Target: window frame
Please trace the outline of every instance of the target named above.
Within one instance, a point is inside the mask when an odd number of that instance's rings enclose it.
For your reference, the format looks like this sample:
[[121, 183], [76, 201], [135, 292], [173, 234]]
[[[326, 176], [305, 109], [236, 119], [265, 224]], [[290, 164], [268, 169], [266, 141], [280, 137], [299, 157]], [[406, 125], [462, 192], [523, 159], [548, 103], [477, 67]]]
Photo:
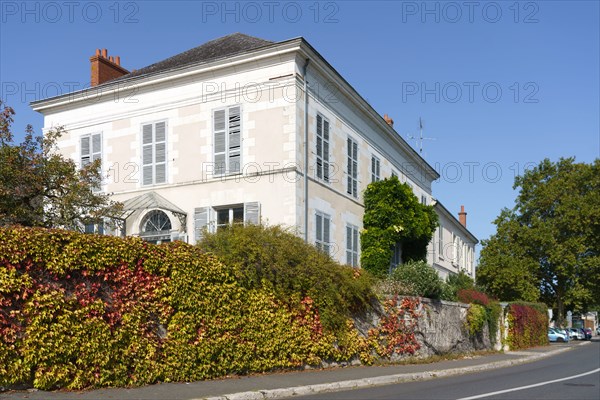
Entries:
[[[168, 119], [162, 119], [160, 120], [150, 121], [141, 123], [140, 128], [140, 158], [141, 160], [140, 165], [141, 181], [140, 179], [141, 186], [146, 187], [167, 184], [169, 183], [168, 174], [169, 170], [168, 163]], [[164, 122], [164, 141], [156, 141], [156, 125]], [[144, 144], [144, 127], [149, 125], [152, 126], [152, 142]], [[152, 149], [152, 164], [144, 164], [144, 148], [150, 146]], [[156, 146], [164, 143], [164, 161], [156, 162], [157, 156]], [[145, 172], [144, 167], [152, 166], [152, 183], [145, 183]], [[159, 166], [164, 164], [164, 181], [160, 182], [157, 181], [157, 166]]]
[[[215, 167], [213, 173], [214, 176], [222, 176], [237, 175], [242, 173], [243, 145], [243, 108], [241, 104], [236, 104], [212, 109], [211, 114], [212, 154], [212, 159]], [[237, 150], [232, 151], [231, 142], [231, 132], [232, 128], [230, 122], [230, 115], [231, 109], [239, 108], [239, 145]], [[217, 142], [216, 137], [217, 133], [216, 126], [216, 112], [224, 111], [224, 127], [223, 131], [224, 137], [224, 150], [217, 152], [216, 150]], [[238, 160], [238, 170], [231, 170], [231, 159], [236, 156], [231, 154], [237, 152]], [[218, 172], [222, 169], [216, 167], [221, 162], [217, 162], [217, 156], [222, 155], [224, 156], [224, 167], [222, 172]]]
[[[318, 112], [315, 121], [315, 156], [316, 160], [315, 167], [315, 174], [317, 179], [326, 183], [330, 183], [331, 179], [331, 159], [330, 155], [331, 145], [331, 125], [328, 119]], [[321, 124], [319, 124], [319, 120], [322, 120]], [[322, 129], [318, 129], [320, 125]]]
[[358, 226], [348, 223], [346, 225], [346, 264], [347, 264], [353, 267], [359, 267], [359, 231]]
[[438, 229], [438, 257], [440, 260], [444, 260], [444, 241], [443, 226], [440, 222]]
[[380, 160], [377, 156], [373, 155], [371, 157], [371, 183], [376, 182], [381, 180], [381, 162]]
[[[331, 216], [321, 211], [316, 210], [315, 213], [315, 245], [318, 250], [322, 251], [327, 254], [330, 254], [331, 244]], [[319, 219], [321, 219], [320, 228], [322, 229], [319, 229]], [[328, 229], [324, 229], [327, 225]]]
[[347, 178], [346, 193], [354, 198], [358, 198], [358, 167], [359, 163], [358, 142], [350, 136], [347, 137], [346, 156], [347, 160], [346, 169]]
[[[103, 158], [103, 151], [104, 147], [103, 138], [103, 134], [100, 130], [100, 132], [95, 132], [82, 135], [79, 140], [79, 154], [80, 168], [82, 168], [98, 159], [102, 160], [101, 161], [100, 170], [102, 174], [104, 161]], [[88, 160], [84, 163], [83, 144], [83, 139], [89, 139], [89, 152], [87, 155]], [[104, 184], [101, 182], [98, 186], [94, 186], [91, 190], [96, 193], [103, 191]], [[94, 152], [94, 137], [99, 137], [99, 141], [100, 149], [98, 152]]]

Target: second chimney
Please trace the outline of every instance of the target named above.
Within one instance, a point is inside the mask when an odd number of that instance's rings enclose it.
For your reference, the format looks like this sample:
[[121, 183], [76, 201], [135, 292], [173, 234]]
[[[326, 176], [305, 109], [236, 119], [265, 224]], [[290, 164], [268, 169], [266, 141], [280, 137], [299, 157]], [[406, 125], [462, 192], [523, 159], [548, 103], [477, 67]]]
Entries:
[[94, 56], [90, 57], [91, 69], [91, 79], [90, 83], [92, 87], [96, 86], [129, 73], [130, 72], [120, 65], [120, 56], [115, 57], [111, 56], [109, 58], [107, 49], [102, 49], [104, 50], [97, 49]]
[[384, 117], [383, 117], [386, 123], [392, 127], [393, 127], [394, 123], [393, 119], [392, 119], [387, 115], [389, 114], [384, 114]]
[[466, 217], [467, 219], [467, 214], [464, 209], [464, 205], [461, 205], [461, 211], [458, 213], [459, 217], [459, 221], [466, 229], [467, 225], [467, 222]]

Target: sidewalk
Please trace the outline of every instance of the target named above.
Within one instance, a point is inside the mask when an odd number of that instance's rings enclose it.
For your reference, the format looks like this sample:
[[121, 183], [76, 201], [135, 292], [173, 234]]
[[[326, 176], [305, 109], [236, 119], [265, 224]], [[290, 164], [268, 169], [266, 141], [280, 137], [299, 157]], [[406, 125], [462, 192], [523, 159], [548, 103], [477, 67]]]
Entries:
[[332, 369], [287, 372], [227, 378], [218, 380], [171, 384], [160, 384], [130, 389], [104, 389], [81, 392], [59, 392], [23, 391], [0, 394], [0, 398], [37, 400], [46, 399], [84, 400], [99, 399], [132, 400], [157, 400], [161, 399], [184, 400], [209, 399], [213, 400], [272, 399], [389, 384], [462, 374], [504, 367], [534, 361], [540, 358], [550, 356], [590, 342], [574, 342], [566, 344], [559, 344], [513, 352], [426, 364], [336, 368]]

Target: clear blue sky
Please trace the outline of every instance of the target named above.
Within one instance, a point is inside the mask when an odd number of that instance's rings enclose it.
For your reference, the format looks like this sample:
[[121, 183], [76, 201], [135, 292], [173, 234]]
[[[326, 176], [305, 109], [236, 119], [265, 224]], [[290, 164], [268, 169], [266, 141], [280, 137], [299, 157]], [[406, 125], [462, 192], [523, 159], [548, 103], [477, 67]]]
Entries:
[[303, 36], [382, 114], [388, 112], [401, 136], [417, 135], [419, 116], [425, 121], [425, 136], [437, 139], [424, 142], [423, 157], [443, 175], [434, 185], [434, 195], [454, 213], [464, 204], [468, 213], [468, 227], [481, 240], [495, 232], [493, 221], [501, 209], [514, 204], [513, 177], [530, 163], [573, 156], [580, 162], [590, 162], [600, 156], [600, 30], [599, 1], [560, 1], [386, 2], [338, 1], [329, 2], [273, 1], [240, 2], [82, 1], [30, 2], [0, 1], [0, 64], [1, 98], [17, 111], [15, 130], [20, 133], [28, 122], [39, 132], [43, 118], [29, 108], [29, 101], [69, 91], [68, 87], [86, 87], [89, 83], [89, 58], [97, 48], [109, 48], [109, 54], [121, 56], [123, 67], [135, 70], [223, 35], [239, 32], [275, 41]]

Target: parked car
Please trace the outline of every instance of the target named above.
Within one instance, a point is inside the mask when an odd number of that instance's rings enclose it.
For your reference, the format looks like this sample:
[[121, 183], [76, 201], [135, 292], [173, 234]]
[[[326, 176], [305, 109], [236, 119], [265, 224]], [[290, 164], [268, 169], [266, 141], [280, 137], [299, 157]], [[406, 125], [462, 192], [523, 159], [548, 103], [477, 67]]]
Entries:
[[548, 329], [548, 340], [551, 342], [568, 342], [568, 335], [564, 333], [560, 333], [559, 330], [552, 329]]
[[569, 328], [569, 332], [571, 339], [581, 340], [585, 339], [585, 335], [582, 330], [581, 328]]
[[566, 328], [562, 328], [550, 327], [549, 330], [561, 335], [564, 337], [564, 341], [567, 342], [570, 340], [570, 336], [568, 331]]
[[583, 328], [583, 332], [585, 336], [585, 340], [591, 340], [592, 336], [592, 329], [590, 328]]
[[596, 334], [599, 335], [600, 335], [600, 325], [596, 330]]

